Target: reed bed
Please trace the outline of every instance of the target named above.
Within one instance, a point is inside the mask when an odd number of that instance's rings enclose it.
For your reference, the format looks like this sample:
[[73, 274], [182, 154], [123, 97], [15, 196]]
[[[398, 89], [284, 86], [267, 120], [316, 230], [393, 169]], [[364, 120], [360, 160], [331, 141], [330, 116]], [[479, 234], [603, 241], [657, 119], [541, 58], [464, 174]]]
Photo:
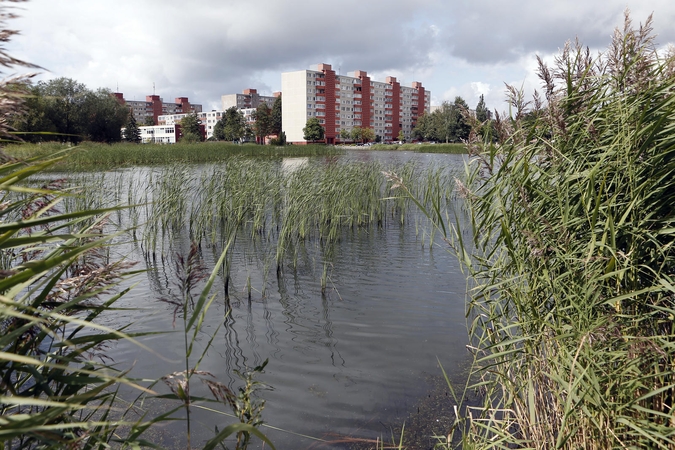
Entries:
[[420, 153], [433, 153], [456, 154], [468, 154], [468, 148], [466, 144], [462, 143], [438, 143], [434, 144], [428, 143], [407, 143], [403, 144], [376, 144], [369, 147], [370, 150], [409, 151]]
[[108, 144], [84, 142], [76, 147], [72, 147], [66, 144], [52, 143], [9, 145], [6, 149], [7, 153], [17, 158], [26, 159], [34, 157], [47, 157], [64, 150], [71, 150], [67, 159], [61, 160], [49, 169], [60, 171], [103, 170], [125, 167], [182, 163], [202, 163], [219, 162], [234, 156], [247, 156], [261, 158], [299, 157], [312, 156], [330, 156], [339, 154], [340, 150], [332, 146], [316, 145], [275, 147], [250, 144], [240, 145], [222, 142], [208, 142], [189, 144], [140, 144], [124, 143]]
[[[389, 167], [377, 163], [307, 160], [297, 167], [287, 168], [275, 160], [232, 157], [225, 162], [207, 166], [176, 164], [161, 167], [108, 172], [101, 174], [84, 172], [74, 177], [78, 195], [66, 201], [66, 209], [73, 210], [84, 207], [101, 207], [121, 203], [126, 207], [116, 218], [116, 223], [133, 225], [128, 237], [138, 244], [150, 259], [167, 258], [188, 241], [221, 249], [232, 240], [232, 247], [251, 255], [265, 255], [261, 261], [266, 273], [271, 270], [282, 271], [286, 263], [295, 270], [304, 246], [317, 246], [323, 254], [324, 276], [334, 248], [349, 233], [361, 228], [376, 229], [404, 224], [411, 217], [415, 217], [417, 227], [426, 228], [410, 208], [411, 200], [391, 193], [394, 182], [388, 180], [382, 173], [395, 173], [409, 184], [431, 207], [436, 198], [428, 193], [443, 191], [442, 204], [432, 207], [445, 209], [453, 200], [452, 174], [444, 167], [421, 169], [415, 162]], [[228, 285], [231, 263], [229, 258], [224, 265], [223, 274]], [[238, 242], [246, 243], [249, 248], [240, 248]]]
[[[461, 392], [457, 390], [456, 429], [465, 448], [527, 448], [546, 449], [675, 448], [675, 325], [675, 234], [673, 208], [675, 196], [675, 76], [673, 54], [658, 55], [651, 33], [651, 18], [636, 30], [627, 15], [624, 28], [617, 31], [608, 52], [596, 58], [580, 45], [568, 44], [551, 69], [540, 61], [540, 76], [547, 94], [545, 107], [538, 97], [530, 104], [519, 90], [510, 88], [510, 100], [515, 116], [495, 120], [498, 143], [480, 141], [477, 134], [472, 135], [472, 157], [459, 190], [466, 200], [467, 222], [463, 225], [460, 214], [448, 236], [472, 280], [468, 317], [475, 367], [465, 390], [477, 389], [485, 399], [481, 407], [464, 407]], [[442, 440], [445, 448], [454, 445], [452, 434]]]

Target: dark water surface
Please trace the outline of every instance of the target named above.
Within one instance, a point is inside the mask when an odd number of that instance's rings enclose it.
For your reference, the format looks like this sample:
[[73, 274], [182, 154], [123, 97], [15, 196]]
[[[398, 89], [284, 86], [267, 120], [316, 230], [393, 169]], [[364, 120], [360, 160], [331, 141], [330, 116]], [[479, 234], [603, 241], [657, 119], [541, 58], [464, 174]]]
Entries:
[[[235, 390], [243, 383], [234, 373], [270, 360], [263, 374], [256, 378], [274, 388], [260, 392], [266, 403], [262, 418], [271, 428], [260, 428], [280, 449], [319, 448], [321, 443], [306, 436], [328, 440], [344, 437], [372, 438], [389, 435], [389, 426], [406, 415], [429, 388], [428, 377], [441, 375], [439, 360], [451, 377], [461, 381], [468, 359], [464, 301], [465, 279], [456, 260], [438, 237], [430, 248], [429, 227], [416, 219], [403, 226], [393, 221], [381, 229], [371, 228], [345, 231], [331, 261], [326, 293], [322, 295], [320, 281], [323, 269], [322, 251], [310, 245], [300, 251], [297, 267], [285, 266], [280, 278], [265, 264], [271, 257], [263, 247], [253, 251], [249, 242], [235, 245], [230, 288], [230, 314], [223, 294], [223, 280], [219, 278], [213, 292], [218, 294], [200, 334], [192, 361], [193, 365], [214, 332], [215, 337], [199, 369]], [[134, 279], [138, 284], [118, 304], [131, 309], [105, 316], [106, 325], [134, 324], [131, 331], [168, 331], [138, 339], [154, 351], [146, 351], [130, 343], [121, 343], [107, 352], [121, 368], [133, 365], [132, 377], [156, 379], [165, 374], [184, 370], [184, 338], [180, 316], [173, 329], [174, 307], [158, 300], [176, 295], [174, 255], [170, 252], [148, 260], [139, 247], [129, 244], [115, 250], [143, 264], [150, 270]], [[226, 405], [200, 402], [192, 409], [194, 447], [212, 436], [215, 426], [221, 429], [235, 419], [199, 407], [204, 406], [231, 414]], [[441, 164], [461, 170], [461, 155], [422, 155], [363, 151], [348, 153], [345, 158], [360, 160], [404, 161], [414, 157], [422, 164]], [[185, 448], [185, 422], [173, 422], [158, 429], [163, 445]], [[152, 415], [176, 406], [168, 401], [153, 400], [142, 405]], [[192, 395], [210, 397], [207, 387], [193, 377]], [[209, 270], [218, 255], [205, 245], [201, 250]], [[304, 160], [286, 160], [285, 167], [302, 164]], [[189, 249], [188, 242], [179, 242], [174, 248]], [[253, 288], [250, 302], [247, 290], [248, 281]], [[167, 393], [165, 386], [157, 384], [157, 391]]]

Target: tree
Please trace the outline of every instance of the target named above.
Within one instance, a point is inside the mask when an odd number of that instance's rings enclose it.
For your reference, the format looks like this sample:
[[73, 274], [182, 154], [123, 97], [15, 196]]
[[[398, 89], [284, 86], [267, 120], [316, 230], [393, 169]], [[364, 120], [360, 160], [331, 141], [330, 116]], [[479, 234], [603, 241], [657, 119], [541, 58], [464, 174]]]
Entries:
[[480, 98], [475, 110], [476, 112], [476, 116], [477, 120], [483, 123], [490, 119], [490, 112], [486, 106], [484, 99], [484, 95], [481, 94]]
[[406, 140], [403, 130], [399, 130], [399, 132], [397, 138], [398, 141], [403, 142]]
[[78, 142], [83, 138], [84, 130], [81, 122], [80, 108], [84, 100], [87, 89], [85, 85], [68, 78], [62, 77], [46, 82], [42, 81], [37, 84], [37, 93], [45, 99], [44, 106], [45, 119], [51, 122], [53, 131], [59, 134], [58, 139], [63, 141]]
[[470, 130], [470, 126], [465, 117], [468, 106], [464, 100], [460, 97], [456, 97], [453, 103], [445, 102], [436, 110], [430, 114], [424, 114], [418, 118], [416, 126], [412, 132], [413, 138], [418, 139], [434, 141], [457, 142], [468, 139]]
[[424, 140], [427, 132], [427, 127], [430, 122], [430, 114], [423, 114], [418, 117], [416, 124], [411, 133], [413, 140]]
[[265, 102], [260, 103], [253, 114], [255, 121], [253, 128], [255, 134], [258, 140], [261, 144], [265, 144], [265, 137], [272, 134], [272, 122], [271, 111]]
[[112, 95], [110, 91], [106, 89], [99, 89], [95, 92], [89, 91], [84, 94], [84, 99], [80, 108], [79, 115], [80, 126], [84, 133], [85, 138], [91, 141], [111, 143], [121, 141], [121, 129], [127, 121], [129, 112], [127, 108], [119, 103]]
[[233, 106], [226, 110], [222, 118], [218, 121], [214, 127], [214, 137], [219, 140], [234, 141], [240, 140], [244, 137], [246, 124], [245, 119], [242, 112]]
[[270, 140], [270, 144], [276, 146], [285, 146], [286, 144], [286, 136], [285, 132], [282, 131], [277, 137]]
[[246, 122], [245, 128], [244, 135], [243, 139], [248, 142], [249, 141], [253, 140], [255, 136], [254, 132], [251, 126], [247, 123]]
[[43, 96], [40, 89], [36, 86], [26, 83], [25, 88], [26, 94], [23, 110], [18, 112], [10, 117], [8, 121], [11, 128], [22, 133], [22, 139], [29, 142], [38, 142], [52, 140], [62, 138], [59, 136], [39, 133], [58, 133], [56, 126], [50, 119], [47, 113], [47, 103], [50, 100]]
[[195, 112], [194, 112], [187, 115], [182, 119], [180, 123], [182, 131], [182, 136], [181, 141], [190, 142], [198, 142], [202, 141], [201, 125], [201, 121]]
[[341, 129], [340, 134], [341, 139], [345, 141], [349, 140], [351, 138], [350, 131], [346, 129], [342, 128], [344, 129]]
[[275, 100], [272, 107], [271, 116], [271, 123], [272, 121], [271, 130], [271, 134], [275, 134], [279, 136], [282, 130], [282, 100], [281, 96], [277, 96]]
[[366, 127], [367, 128], [362, 128], [361, 137], [363, 142], [369, 142], [375, 139], [375, 134], [373, 129]]
[[325, 132], [318, 119], [314, 117], [308, 119], [306, 125], [303, 129], [303, 138], [307, 141], [316, 141], [323, 140]]
[[78, 142], [84, 139], [106, 142], [115, 142], [121, 140], [120, 130], [127, 120], [128, 109], [111, 96], [110, 90], [101, 89], [92, 92], [85, 85], [68, 78], [59, 78], [46, 82], [42, 81], [29, 89], [30, 93], [26, 101], [27, 112], [24, 117], [16, 116], [10, 119], [16, 130], [29, 133], [33, 132], [48, 133], [28, 137], [31, 141], [56, 140]]
[[136, 143], [140, 143], [141, 137], [140, 130], [136, 121], [132, 110], [129, 110], [128, 120], [126, 125], [124, 135], [124, 139], [128, 142]]
[[485, 104], [483, 95], [481, 95], [478, 103], [476, 107], [476, 118], [481, 124], [481, 125], [478, 131], [480, 135], [484, 138], [491, 138], [492, 134], [492, 127], [491, 114]]
[[468, 139], [472, 127], [466, 119], [465, 115], [469, 110], [468, 105], [462, 97], [457, 96], [455, 99], [451, 109], [451, 117], [450, 138], [452, 142], [460, 142]]
[[192, 132], [184, 132], [183, 134], [182, 132], [182, 137], [180, 138], [180, 142], [183, 143], [191, 144], [201, 142], [202, 138], [201, 134], [196, 134]]
[[350, 138], [354, 141], [361, 141], [362, 139], [362, 128], [357, 126], [353, 128], [352, 129], [350, 133]]
[[154, 118], [153, 116], [146, 116], [144, 120], [144, 126], [153, 126], [155, 125]]
[[226, 140], [225, 137], [225, 117], [223, 117], [214, 125], [213, 130], [213, 139], [220, 141], [221, 140]]

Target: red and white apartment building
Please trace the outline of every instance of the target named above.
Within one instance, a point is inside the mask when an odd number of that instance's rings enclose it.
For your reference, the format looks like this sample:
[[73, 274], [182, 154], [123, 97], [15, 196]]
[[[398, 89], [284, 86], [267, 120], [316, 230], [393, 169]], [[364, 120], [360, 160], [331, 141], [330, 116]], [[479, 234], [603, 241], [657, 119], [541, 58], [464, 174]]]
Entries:
[[306, 143], [303, 137], [303, 130], [309, 118], [316, 117], [324, 128], [326, 144], [340, 143], [340, 130], [350, 130], [355, 127], [371, 128], [376, 136], [380, 136], [383, 141], [390, 142], [397, 139], [401, 130], [408, 140], [419, 116], [430, 111], [431, 93], [424, 88], [420, 82], [413, 82], [411, 87], [401, 86], [395, 77], [387, 77], [384, 82], [371, 80], [365, 71], [355, 71], [346, 76], [337, 74], [329, 64], [319, 64], [309, 70], [282, 73], [282, 90], [283, 94], [282, 111], [282, 128], [289, 143]]
[[175, 114], [185, 113], [185, 114], [194, 112], [198, 113], [202, 111], [202, 105], [190, 103], [188, 97], [183, 97], [175, 98], [175, 102], [165, 102], [157, 95], [150, 95], [146, 96], [145, 101], [128, 100], [124, 98], [123, 93], [113, 93], [112, 95], [122, 104], [128, 107], [133, 113], [135, 120], [141, 125], [144, 123], [147, 117], [152, 117], [155, 125], [158, 125], [158, 119], [160, 115]]

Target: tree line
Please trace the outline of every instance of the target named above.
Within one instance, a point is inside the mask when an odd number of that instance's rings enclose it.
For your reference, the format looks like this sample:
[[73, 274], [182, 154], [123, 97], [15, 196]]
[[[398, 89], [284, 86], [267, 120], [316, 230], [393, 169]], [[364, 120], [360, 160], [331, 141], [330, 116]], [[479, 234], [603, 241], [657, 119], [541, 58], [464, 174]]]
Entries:
[[[416, 127], [412, 131], [412, 138], [415, 140], [421, 140], [453, 143], [466, 141], [469, 137], [471, 126], [465, 115], [469, 109], [465, 100], [461, 97], [457, 96], [453, 102], [444, 102], [440, 107], [430, 114], [424, 114], [418, 118]], [[481, 95], [475, 110], [476, 119], [485, 124], [480, 132], [489, 132], [491, 116], [490, 112], [486, 106], [483, 95]]]
[[[444, 102], [441, 107], [429, 114], [423, 114], [419, 117], [416, 125], [412, 131], [411, 136], [412, 140], [453, 143], [466, 141], [472, 128], [465, 114], [470, 110], [465, 100], [457, 96], [453, 102]], [[379, 141], [381, 137], [375, 135], [372, 128], [356, 126], [350, 130], [344, 128], [340, 132], [340, 137], [343, 141], [350, 140], [357, 142]], [[303, 129], [303, 138], [308, 141], [320, 141], [324, 139], [325, 131], [318, 118], [311, 117], [307, 120], [306, 125]], [[485, 104], [484, 98], [482, 94], [475, 110], [475, 118], [482, 123], [480, 133], [489, 133], [491, 129], [491, 114]], [[398, 133], [397, 140], [404, 141], [405, 137], [402, 130]]]
[[[141, 142], [139, 126], [150, 123], [138, 124], [129, 108], [118, 101], [110, 90], [101, 88], [92, 90], [72, 79], [63, 77], [25, 86], [24, 111], [20, 114], [15, 114], [8, 119], [10, 127], [27, 142], [57, 141], [77, 143], [85, 140], [110, 143], [126, 140], [130, 142]], [[278, 141], [282, 139], [281, 124], [281, 97], [277, 97], [271, 109], [266, 103], [261, 103], [253, 114], [255, 121], [252, 127], [248, 125], [242, 113], [235, 107], [229, 108], [214, 128], [214, 139], [233, 141], [257, 137], [259, 142], [264, 143], [265, 136], [276, 135]], [[183, 139], [187, 141], [198, 141], [202, 140], [199, 128], [201, 122], [196, 114], [190, 114], [181, 121], [183, 132]], [[125, 128], [124, 136], [121, 129]]]
[[247, 123], [243, 113], [235, 107], [230, 107], [225, 111], [223, 117], [214, 125], [213, 135], [214, 139], [228, 141], [239, 141], [243, 139], [249, 139], [255, 136], [257, 141], [264, 144], [265, 138], [272, 135], [276, 136], [274, 144], [283, 144], [285, 140], [282, 133], [282, 100], [280, 96], [275, 99], [271, 108], [264, 102], [259, 105], [253, 113], [253, 118], [255, 121], [252, 126]]
[[24, 113], [9, 116], [9, 125], [25, 140], [30, 142], [51, 141], [71, 142], [75, 143], [85, 140], [110, 143], [121, 141], [121, 128], [125, 126], [129, 117], [129, 109], [116, 100], [109, 89], [90, 90], [83, 84], [69, 78], [63, 77], [26, 86], [27, 95], [24, 101]]

